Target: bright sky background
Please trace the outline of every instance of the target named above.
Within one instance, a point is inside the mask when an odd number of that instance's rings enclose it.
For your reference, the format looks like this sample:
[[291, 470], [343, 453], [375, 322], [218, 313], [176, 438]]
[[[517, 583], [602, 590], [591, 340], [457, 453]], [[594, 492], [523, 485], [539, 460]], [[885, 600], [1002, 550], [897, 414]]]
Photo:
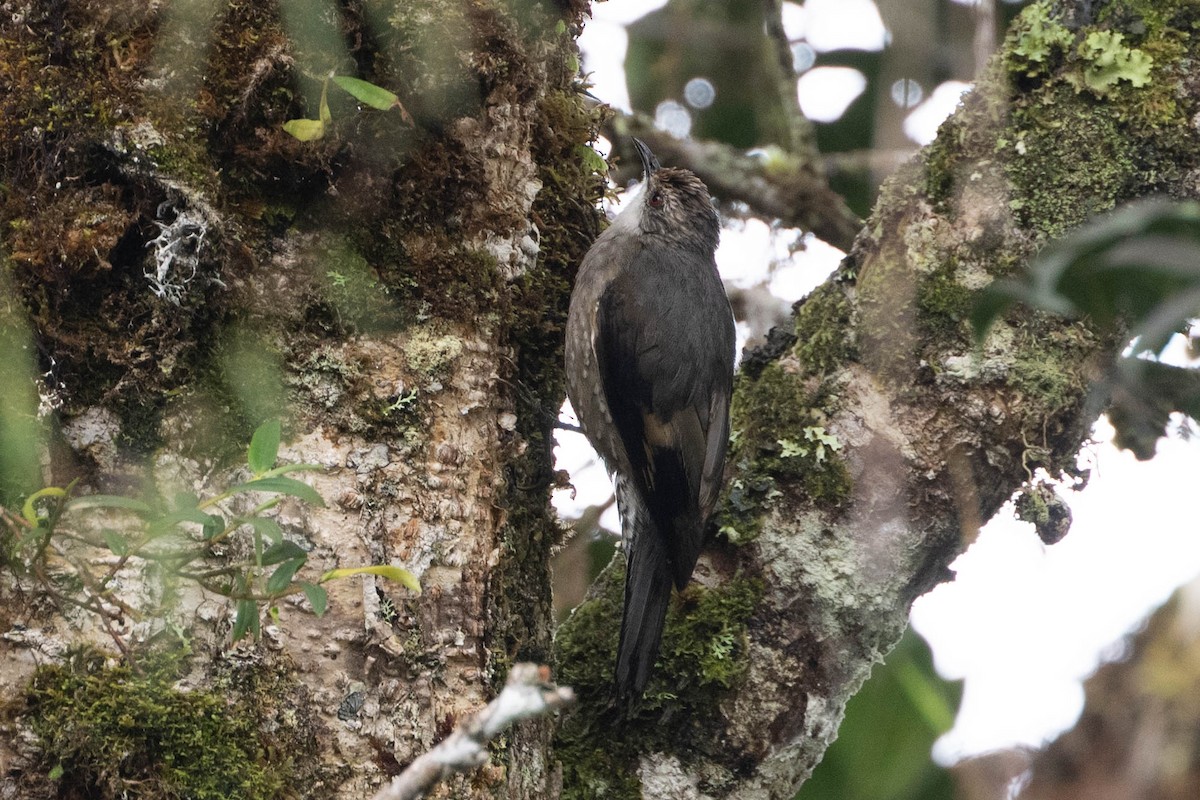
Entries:
[[[1080, 682], [1102, 661], [1121, 655], [1123, 638], [1178, 586], [1200, 575], [1200, 536], [1191, 485], [1200, 463], [1200, 441], [1175, 438], [1160, 443], [1158, 456], [1144, 464], [1102, 442], [1089, 446], [1080, 459], [1094, 469], [1084, 491], [1065, 493], [1075, 516], [1072, 530], [1060, 544], [1044, 547], [1028, 524], [1017, 522], [1006, 509], [984, 528], [977, 542], [951, 565], [958, 578], [919, 598], [912, 612], [913, 625], [932, 645], [938, 670], [947, 678], [965, 678], [963, 705], [955, 728], [938, 742], [934, 754], [941, 762], [1019, 744], [1036, 746], [1074, 724], [1084, 701]], [[763, 223], [751, 222], [724, 231], [717, 262], [727, 283], [736, 286], [760, 283], [772, 262], [785, 265], [774, 273], [769, 288], [790, 303], [824, 280], [843, 254], [817, 241], [796, 255], [786, 251], [795, 231], [773, 231]], [[872, 0], [809, 0], [804, 6], [785, 2], [785, 26], [791, 39], [807, 39], [794, 50], [798, 65], [811, 64], [815, 52], [838, 48], [881, 49], [889, 37]], [[593, 94], [616, 108], [630, 109], [622, 66], [628, 41], [623, 26], [665, 4], [665, 0], [611, 0], [593, 5], [594, 17], [580, 38], [585, 72], [591, 72]], [[558, 467], [569, 470], [578, 495], [560, 491], [554, 501], [564, 516], [577, 516], [581, 508], [602, 502], [612, 494], [602, 467], [581, 435], [558, 431]], [[840, 67], [806, 70], [797, 81], [802, 110], [813, 119], [836, 119], [866, 82]], [[921, 96], [904, 129], [916, 144], [928, 143], [968, 85], [950, 82], [938, 87], [892, 87], [895, 98]], [[1105, 443], [1112, 431], [1103, 420], [1096, 426], [1095, 439]], [[610, 530], [619, 527], [614, 506], [602, 521]]]

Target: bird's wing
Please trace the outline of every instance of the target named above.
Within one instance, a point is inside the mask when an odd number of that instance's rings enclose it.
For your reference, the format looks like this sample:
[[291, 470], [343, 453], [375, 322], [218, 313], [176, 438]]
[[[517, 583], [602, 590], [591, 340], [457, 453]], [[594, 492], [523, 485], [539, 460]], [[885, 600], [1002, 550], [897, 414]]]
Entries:
[[[673, 581], [682, 588], [689, 578], [702, 543], [702, 527], [719, 493], [728, 433], [728, 414], [733, 354], [733, 326], [724, 292], [710, 262], [698, 254], [672, 252], [670, 264], [644, 250], [601, 296], [597, 306], [595, 351], [605, 400], [630, 464], [630, 477], [671, 554]], [[703, 319], [704, 310], [720, 310], [715, 319]]]

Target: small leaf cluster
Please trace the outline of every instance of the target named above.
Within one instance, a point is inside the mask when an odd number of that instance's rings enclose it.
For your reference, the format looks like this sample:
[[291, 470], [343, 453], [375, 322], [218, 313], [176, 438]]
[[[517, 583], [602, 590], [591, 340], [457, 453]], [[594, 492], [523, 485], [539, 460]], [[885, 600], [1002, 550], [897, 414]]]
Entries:
[[[308, 561], [308, 550], [289, 538], [271, 512], [288, 496], [318, 508], [325, 504], [318, 491], [287, 473], [321, 469], [317, 464], [276, 464], [281, 438], [281, 422], [276, 418], [261, 425], [253, 435], [246, 455], [250, 478], [206, 499], [182, 492], [168, 501], [101, 494], [73, 496], [74, 485], [44, 488], [28, 496], [21, 510], [20, 525], [5, 543], [4, 559], [17, 573], [38, 580], [53, 596], [101, 616], [106, 622], [136, 611], [116, 593], [118, 573], [134, 561], [155, 564], [167, 575], [197, 583], [206, 590], [230, 598], [236, 609], [232, 640], [259, 634], [263, 608], [276, 620], [280, 599], [302, 593], [317, 616], [325, 613], [329, 599], [322, 583], [365, 572], [396, 581], [419, 593], [417, 578], [399, 567], [384, 565], [331, 569], [313, 581], [297, 577]], [[100, 572], [71, 544], [107, 550], [114, 556]], [[51, 566], [50, 553], [67, 563], [68, 569], [59, 573]], [[232, 510], [233, 497], [250, 502], [236, 504], [246, 510]], [[225, 557], [217, 564], [217, 552], [244, 554]], [[122, 641], [113, 633], [121, 650], [128, 652]], [[102, 524], [117, 519], [119, 524]]]
[[349, 76], [335, 76], [323, 82], [318, 115], [317, 119], [294, 119], [286, 121], [282, 126], [283, 130], [300, 141], [312, 141], [322, 138], [332, 121], [332, 116], [328, 103], [328, 85], [330, 80], [360, 102], [375, 109], [386, 111], [395, 108], [399, 109], [405, 121], [411, 125], [413, 121], [396, 94], [369, 82]]

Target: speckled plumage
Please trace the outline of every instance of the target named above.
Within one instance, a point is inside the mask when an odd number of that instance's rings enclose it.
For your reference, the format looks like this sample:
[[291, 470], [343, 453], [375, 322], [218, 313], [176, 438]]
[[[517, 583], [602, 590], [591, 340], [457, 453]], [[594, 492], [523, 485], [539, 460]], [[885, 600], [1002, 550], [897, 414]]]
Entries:
[[617, 691], [622, 698], [641, 695], [656, 657], [672, 586], [682, 589], [690, 578], [702, 544], [704, 528], [720, 490], [728, 437], [735, 339], [733, 317], [713, 259], [720, 227], [705, 185], [688, 170], [661, 168], [646, 146], [636, 140], [646, 172], [645, 186], [593, 245], [582, 262], [572, 296], [567, 328], [566, 363], [568, 393], [582, 428], [613, 474], [628, 560], [624, 611], [616, 674]]

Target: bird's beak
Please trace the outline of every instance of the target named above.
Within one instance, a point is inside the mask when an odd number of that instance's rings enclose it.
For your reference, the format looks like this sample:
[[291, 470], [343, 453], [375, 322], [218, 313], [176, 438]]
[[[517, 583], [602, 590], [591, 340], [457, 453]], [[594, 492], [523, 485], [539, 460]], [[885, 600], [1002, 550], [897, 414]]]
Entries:
[[643, 166], [644, 176], [648, 177], [661, 167], [657, 158], [646, 144], [635, 136], [632, 140]]

